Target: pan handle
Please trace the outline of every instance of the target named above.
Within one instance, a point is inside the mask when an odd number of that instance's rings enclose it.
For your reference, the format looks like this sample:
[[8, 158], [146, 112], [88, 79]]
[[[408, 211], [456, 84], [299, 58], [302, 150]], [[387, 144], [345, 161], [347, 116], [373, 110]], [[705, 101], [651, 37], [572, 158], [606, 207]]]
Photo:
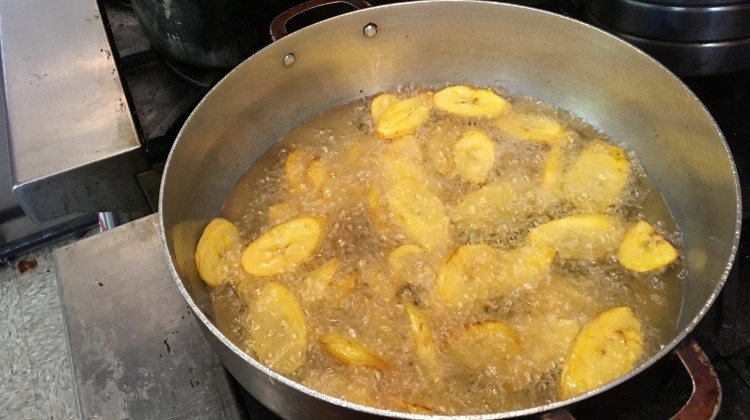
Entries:
[[[270, 32], [272, 40], [275, 41], [289, 34], [287, 27], [288, 22], [295, 17], [312, 11], [321, 8], [328, 8], [333, 6], [348, 5], [357, 10], [372, 7], [366, 0], [311, 0], [293, 7], [283, 12], [273, 19], [270, 26]], [[342, 13], [338, 12], [325, 16], [322, 20]]]
[[[676, 349], [675, 353], [680, 360], [690, 377], [693, 385], [693, 390], [688, 400], [681, 409], [671, 420], [711, 420], [716, 418], [721, 404], [722, 391], [719, 379], [709, 359], [695, 340], [691, 339]], [[575, 417], [565, 408], [540, 415], [540, 420], [575, 420]]]
[[719, 379], [710, 361], [699, 345], [692, 339], [675, 351], [691, 378], [693, 385], [693, 391], [687, 402], [683, 407], [671, 420], [712, 419], [716, 418], [721, 404], [722, 392]]

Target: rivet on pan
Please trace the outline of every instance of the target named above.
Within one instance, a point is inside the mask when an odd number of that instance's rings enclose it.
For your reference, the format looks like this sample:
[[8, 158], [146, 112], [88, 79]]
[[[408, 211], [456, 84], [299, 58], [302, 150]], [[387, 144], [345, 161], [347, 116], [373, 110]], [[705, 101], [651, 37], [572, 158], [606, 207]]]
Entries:
[[285, 67], [288, 67], [292, 66], [295, 62], [295, 57], [293, 53], [288, 53], [283, 59], [283, 63]]
[[377, 25], [373, 23], [370, 23], [365, 26], [363, 30], [363, 34], [367, 37], [372, 37], [376, 35], [377, 33]]

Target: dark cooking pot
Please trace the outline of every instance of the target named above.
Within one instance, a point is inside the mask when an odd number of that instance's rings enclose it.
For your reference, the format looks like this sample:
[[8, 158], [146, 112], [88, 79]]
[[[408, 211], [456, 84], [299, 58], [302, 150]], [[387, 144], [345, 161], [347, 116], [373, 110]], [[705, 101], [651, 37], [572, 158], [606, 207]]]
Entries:
[[[303, 2], [299, 0], [130, 0], [141, 27], [152, 46], [167, 58], [177, 62], [205, 68], [231, 69], [257, 51], [272, 42], [268, 29], [273, 19], [283, 12]], [[328, 2], [313, 10], [309, 10], [292, 21], [290, 30], [333, 16], [353, 10], [357, 7], [346, 2]], [[383, 3], [388, 0], [377, 1], [369, 3]], [[361, 0], [356, 4], [360, 4], [365, 0]]]
[[230, 69], [270, 42], [268, 28], [273, 17], [301, 1], [295, 0], [130, 0], [144, 33], [154, 47], [168, 58], [179, 62], [202, 67]]
[[355, 99], [408, 84], [442, 86], [450, 82], [501, 86], [511, 93], [534, 97], [580, 116], [637, 154], [641, 163], [663, 195], [683, 236], [683, 252], [686, 272], [683, 307], [672, 340], [628, 374], [604, 386], [570, 399], [519, 411], [453, 418], [489, 419], [538, 414], [577, 403], [627, 382], [670, 353], [699, 322], [722, 288], [733, 261], [739, 239], [741, 205], [737, 173], [722, 134], [701, 103], [676, 77], [647, 55], [611, 35], [572, 19], [530, 8], [498, 3], [466, 1], [426, 1], [390, 5], [353, 12], [304, 28], [273, 43], [234, 69], [203, 99], [183, 127], [166, 164], [160, 198], [161, 234], [176, 284], [198, 318], [207, 339], [234, 377], [258, 400], [282, 417], [331, 419], [357, 416], [365, 418], [432, 418], [437, 416], [396, 413], [350, 403], [310, 390], [266, 368], [240, 350], [215, 327], [208, 293], [196, 270], [194, 256], [197, 241], [208, 221], [218, 215], [237, 181], [253, 163], [283, 135], [312, 116]]

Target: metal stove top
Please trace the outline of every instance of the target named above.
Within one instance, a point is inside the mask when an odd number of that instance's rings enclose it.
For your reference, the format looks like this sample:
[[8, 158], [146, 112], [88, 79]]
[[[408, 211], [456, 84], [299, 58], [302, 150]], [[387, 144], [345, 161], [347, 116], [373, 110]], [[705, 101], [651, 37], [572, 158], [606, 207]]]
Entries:
[[[146, 217], [59, 250], [56, 255], [59, 272], [58, 276], [69, 339], [81, 416], [85, 418], [266, 418], [276, 418], [239, 387], [219, 364], [171, 279], [158, 235], [156, 214]], [[142, 177], [142, 184], [151, 182], [150, 199], [154, 204], [159, 167], [184, 119], [220, 74], [201, 71], [176, 76], [145, 41], [130, 9], [117, 2], [100, 3], [104, 25], [110, 34], [120, 76], [143, 150], [155, 169]], [[691, 336], [699, 342], [712, 361], [723, 386], [723, 403], [718, 419], [750, 419], [750, 309], [741, 297], [750, 295], [750, 247], [744, 234], [734, 270], [718, 300]], [[750, 95], [750, 72], [684, 80], [700, 96], [720, 125], [734, 154], [742, 181], [750, 176]], [[607, 418], [631, 419], [668, 418], [687, 400], [691, 389], [690, 378], [677, 367], [658, 391], [627, 404], [626, 411], [617, 414], [607, 413]], [[580, 2], [567, 2], [564, 12], [575, 12]], [[743, 184], [743, 199], [750, 200], [749, 182]], [[594, 413], [591, 418], [601, 418], [602, 413]]]
[[241, 419], [244, 415], [240, 397], [235, 384], [205, 340], [196, 321], [172, 280], [158, 234], [158, 217], [154, 214], [57, 250], [55, 254], [61, 298], [80, 414], [83, 419], [147, 419], [192, 418]]

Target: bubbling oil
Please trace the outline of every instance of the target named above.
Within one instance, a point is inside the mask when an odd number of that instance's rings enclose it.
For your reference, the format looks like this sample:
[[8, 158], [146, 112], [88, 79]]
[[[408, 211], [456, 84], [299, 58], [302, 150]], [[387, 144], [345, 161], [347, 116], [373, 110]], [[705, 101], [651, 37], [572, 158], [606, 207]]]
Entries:
[[[502, 181], [534, 186], [540, 183], [550, 144], [515, 138], [498, 130], [489, 120], [478, 120], [437, 112], [406, 141], [380, 139], [376, 134], [369, 106], [371, 98], [364, 98], [318, 115], [291, 131], [248, 170], [228, 199], [221, 215], [239, 227], [244, 245], [275, 224], [301, 215], [322, 215], [327, 218], [326, 238], [310, 259], [292, 271], [267, 278], [256, 278], [242, 271], [239, 252], [226, 254], [222, 268], [230, 283], [210, 291], [218, 327], [234, 343], [253, 356], [253, 336], [248, 318], [255, 290], [271, 280], [289, 287], [303, 305], [308, 334], [308, 348], [303, 366], [287, 376], [312, 389], [356, 403], [398, 411], [447, 415], [488, 413], [527, 408], [555, 401], [561, 368], [571, 342], [556, 332], [581, 326], [605, 310], [619, 306], [630, 306], [642, 324], [644, 347], [641, 362], [650, 357], [672, 338], [682, 301], [681, 265], [677, 264], [660, 273], [639, 274], [623, 269], [613, 256], [594, 262], [556, 259], [547, 273], [536, 283], [457, 306], [446, 304], [435, 292], [435, 275], [457, 245], [486, 243], [501, 251], [522, 245], [529, 229], [546, 221], [576, 213], [576, 209], [564, 200], [551, 203], [533, 199], [511, 209], [497, 225], [485, 226], [450, 221], [450, 245], [421, 252], [396, 264], [389, 262], [390, 251], [411, 241], [407, 232], [395, 225], [379, 226], [369, 201], [368, 189], [380, 176], [382, 156], [395, 153], [422, 168], [427, 177], [424, 181], [446, 207], [450, 218], [463, 198], [485, 185]], [[617, 205], [605, 211], [630, 223], [646, 218], [671, 242], [679, 245], [679, 236], [666, 204], [632, 153], [628, 153], [630, 180]], [[489, 320], [499, 321], [513, 328], [521, 339], [522, 351], [503, 358], [495, 365], [468, 366], [452, 357], [448, 343], [469, 326]], [[484, 184], [466, 183], [451, 170], [450, 145], [468, 128], [484, 130], [494, 141], [496, 158]], [[516, 110], [548, 116], [565, 126], [565, 165], [593, 141], [606, 136], [574, 115], [532, 99], [498, 91]], [[333, 330], [364, 344], [388, 363], [383, 369], [342, 364], [323, 348], [316, 337]], [[429, 320], [441, 363], [429, 369], [415, 360], [413, 339], [404, 312], [404, 303], [415, 304]], [[354, 286], [342, 291], [328, 290], [321, 298], [306, 297], [302, 279], [334, 256], [340, 260], [337, 277], [354, 276]], [[301, 185], [295, 192], [289, 182], [285, 159], [297, 149], [324, 163], [327, 177], [323, 186]], [[402, 96], [416, 93], [420, 89], [405, 89], [397, 93]], [[386, 205], [384, 218], [391, 216]]]

